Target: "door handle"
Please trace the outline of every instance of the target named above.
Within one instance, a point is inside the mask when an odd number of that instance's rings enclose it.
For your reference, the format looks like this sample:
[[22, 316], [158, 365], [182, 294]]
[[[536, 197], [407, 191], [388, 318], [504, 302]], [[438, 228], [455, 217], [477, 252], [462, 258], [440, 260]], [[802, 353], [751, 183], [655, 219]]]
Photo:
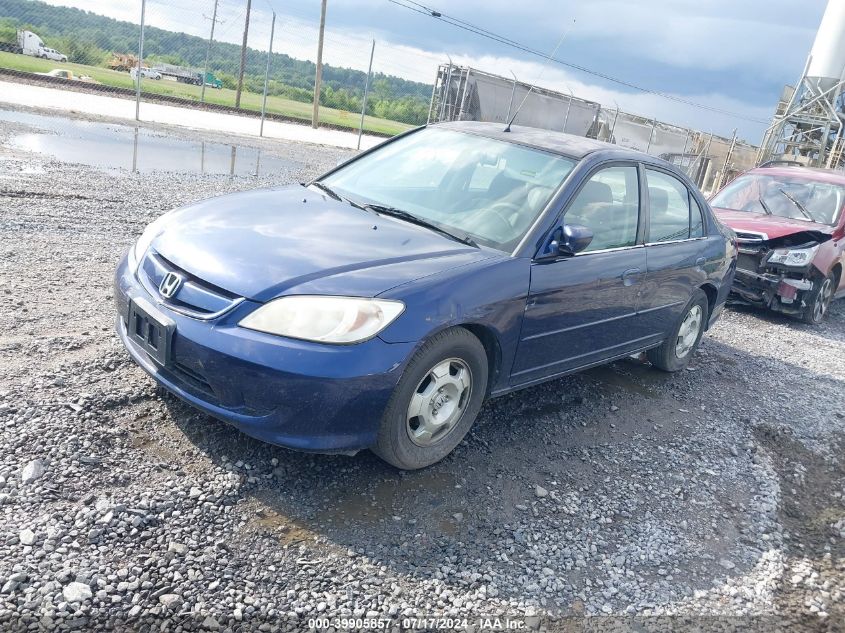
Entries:
[[641, 274], [641, 270], [638, 268], [629, 269], [622, 273], [621, 277], [624, 285], [626, 286], [630, 286], [637, 282], [637, 277]]

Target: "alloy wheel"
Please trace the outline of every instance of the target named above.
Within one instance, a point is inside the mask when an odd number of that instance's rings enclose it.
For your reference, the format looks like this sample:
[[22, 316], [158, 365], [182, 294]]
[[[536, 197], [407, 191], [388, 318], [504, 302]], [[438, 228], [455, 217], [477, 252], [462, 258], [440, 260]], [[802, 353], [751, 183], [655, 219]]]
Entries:
[[462, 359], [451, 358], [440, 362], [428, 371], [419, 383], [410, 400], [407, 412], [407, 433], [412, 442], [418, 446], [429, 447], [441, 442], [457, 424], [465, 411], [470, 400], [472, 385], [472, 375], [468, 366]]
[[683, 358], [687, 356], [694, 346], [698, 338], [702, 324], [703, 314], [702, 308], [698, 305], [694, 305], [686, 315], [679, 329], [676, 341], [675, 353], [678, 358]]
[[813, 308], [813, 314], [815, 322], [820, 322], [824, 317], [828, 309], [833, 292], [831, 279], [828, 277], [823, 282], [816, 297]]

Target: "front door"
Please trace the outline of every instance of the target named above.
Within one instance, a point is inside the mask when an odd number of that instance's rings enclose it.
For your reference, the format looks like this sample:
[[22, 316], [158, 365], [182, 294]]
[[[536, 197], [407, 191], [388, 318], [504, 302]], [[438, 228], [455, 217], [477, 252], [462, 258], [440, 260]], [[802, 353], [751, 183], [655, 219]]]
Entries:
[[600, 168], [588, 178], [565, 212], [563, 220], [566, 224], [588, 226], [594, 233], [593, 241], [587, 249], [577, 255], [537, 261], [532, 265], [530, 286], [518, 349], [511, 376], [511, 385], [520, 385], [594, 364], [623, 355], [648, 343], [637, 315], [639, 298], [647, 267], [646, 254], [639, 229], [641, 200], [638, 171], [636, 164], [615, 164]]

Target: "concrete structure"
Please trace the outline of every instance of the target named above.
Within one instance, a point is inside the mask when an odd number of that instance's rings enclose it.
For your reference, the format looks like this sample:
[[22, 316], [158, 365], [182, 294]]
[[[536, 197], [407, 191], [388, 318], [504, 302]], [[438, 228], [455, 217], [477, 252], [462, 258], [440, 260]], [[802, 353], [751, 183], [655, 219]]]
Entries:
[[845, 0], [829, 0], [814, 42], [801, 77], [795, 86], [786, 86], [778, 103], [772, 123], [765, 133], [758, 161], [787, 160], [818, 167], [842, 168], [845, 145], [845, 120], [843, 104], [843, 76], [845, 72]]

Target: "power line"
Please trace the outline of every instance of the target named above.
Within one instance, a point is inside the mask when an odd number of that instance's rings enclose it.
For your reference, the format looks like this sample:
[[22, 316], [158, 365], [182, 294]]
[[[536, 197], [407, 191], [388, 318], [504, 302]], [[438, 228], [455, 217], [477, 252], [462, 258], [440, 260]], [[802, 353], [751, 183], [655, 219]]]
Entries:
[[[497, 42], [535, 56], [547, 59], [548, 55], [519, 42], [460, 19], [448, 15], [413, 0], [387, 0], [398, 6], [435, 19], [450, 25]], [[758, 123], [768, 123], [766, 121], [731, 111], [697, 102], [667, 93], [647, 88], [580, 65], [555, 58], [551, 58], [552, 62], [605, 80], [641, 92], [707, 111], [727, 115], [735, 118]]]

